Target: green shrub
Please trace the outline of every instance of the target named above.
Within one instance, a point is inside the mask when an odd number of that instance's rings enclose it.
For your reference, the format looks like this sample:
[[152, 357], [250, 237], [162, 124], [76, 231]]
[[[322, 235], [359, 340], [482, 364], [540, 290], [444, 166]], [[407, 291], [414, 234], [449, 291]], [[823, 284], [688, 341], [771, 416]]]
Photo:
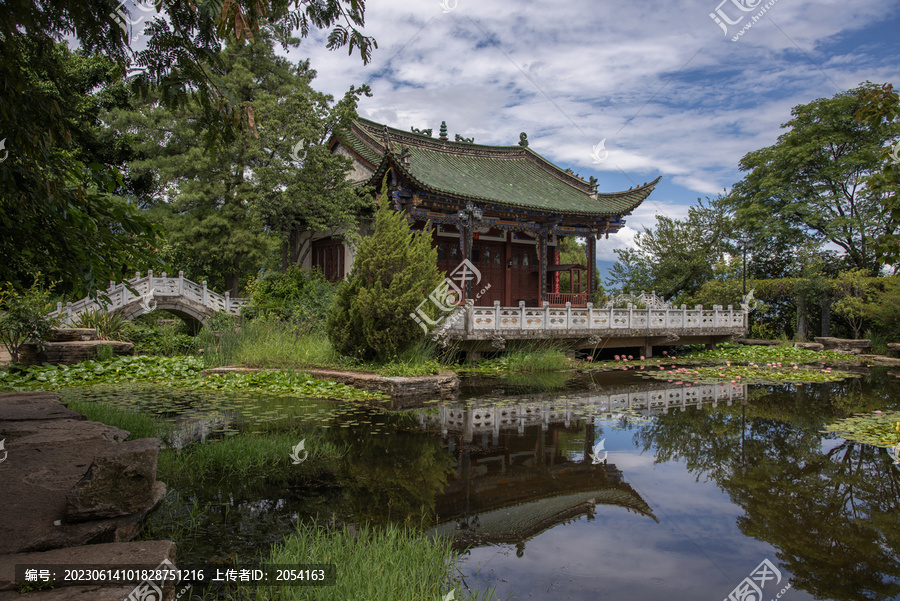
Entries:
[[364, 360], [385, 360], [399, 355], [424, 339], [424, 332], [410, 315], [443, 279], [437, 267], [437, 251], [432, 247], [430, 231], [411, 233], [405, 215], [391, 210], [386, 195], [381, 198], [376, 216], [375, 233], [361, 242], [348, 280], [338, 287], [333, 308], [327, 321], [326, 330], [335, 350], [341, 354]]
[[50, 335], [50, 330], [61, 322], [61, 318], [52, 318], [47, 314], [53, 309], [50, 301], [51, 289], [44, 290], [39, 284], [40, 274], [37, 274], [34, 282], [28, 290], [18, 291], [11, 283], [7, 282], [0, 288], [0, 343], [7, 348], [13, 363], [18, 363], [20, 346], [29, 340], [37, 344], [39, 349], [43, 350], [45, 340]]
[[253, 318], [265, 316], [302, 326], [306, 331], [323, 330], [329, 312], [333, 303], [335, 285], [327, 281], [320, 270], [315, 268], [307, 272], [294, 264], [286, 272], [268, 271], [250, 281], [247, 286], [251, 300], [242, 310], [243, 315]]
[[119, 313], [110, 313], [99, 310], [91, 310], [78, 315], [74, 322], [74, 326], [78, 328], [85, 328], [96, 329], [101, 340], [123, 340], [127, 337], [128, 323]]

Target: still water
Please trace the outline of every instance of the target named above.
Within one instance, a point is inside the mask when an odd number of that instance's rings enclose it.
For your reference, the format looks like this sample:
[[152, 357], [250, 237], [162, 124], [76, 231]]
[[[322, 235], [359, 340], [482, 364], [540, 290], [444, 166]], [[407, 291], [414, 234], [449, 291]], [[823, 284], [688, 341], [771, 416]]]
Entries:
[[297, 523], [310, 519], [381, 523], [402, 521], [451, 538], [464, 557], [460, 567], [470, 588], [495, 587], [500, 599], [569, 600], [623, 599], [638, 600], [900, 599], [900, 470], [887, 451], [821, 432], [826, 424], [855, 412], [900, 408], [900, 377], [875, 369], [864, 377], [823, 384], [764, 386], [686, 386], [644, 379], [633, 373], [605, 373], [582, 379], [529, 381], [468, 380], [459, 400], [379, 403], [365, 407], [296, 399], [257, 399], [143, 388], [67, 393], [135, 405], [180, 419], [189, 413], [190, 432], [206, 437], [273, 426], [302, 436], [313, 427], [346, 451], [336, 470], [303, 484], [216, 483], [193, 489], [173, 489], [155, 519], [182, 518], [193, 507], [203, 507], [196, 530], [179, 548], [179, 562], [208, 563], [263, 554]]

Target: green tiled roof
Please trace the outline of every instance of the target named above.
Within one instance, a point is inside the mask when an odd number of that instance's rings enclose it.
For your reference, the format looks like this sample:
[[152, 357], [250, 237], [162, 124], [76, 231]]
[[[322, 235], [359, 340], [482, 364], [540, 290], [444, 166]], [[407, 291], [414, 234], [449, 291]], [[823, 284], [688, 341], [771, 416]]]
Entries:
[[[630, 213], [652, 192], [660, 178], [628, 191], [608, 193], [594, 193], [590, 184], [559, 168], [528, 148], [520, 146], [491, 146], [442, 140], [391, 128], [360, 118], [339, 138], [343, 143], [375, 167], [376, 171], [370, 182], [377, 184], [389, 164], [397, 167], [404, 175], [426, 191], [459, 199], [487, 202], [529, 210], [608, 217], [619, 216]], [[400, 159], [404, 148], [408, 149], [408, 164]]]

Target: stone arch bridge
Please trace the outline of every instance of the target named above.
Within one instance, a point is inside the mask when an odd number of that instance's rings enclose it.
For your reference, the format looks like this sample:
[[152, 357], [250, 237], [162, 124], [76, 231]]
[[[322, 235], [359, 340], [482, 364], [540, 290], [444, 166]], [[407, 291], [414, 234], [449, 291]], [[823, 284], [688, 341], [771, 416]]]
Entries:
[[88, 297], [64, 306], [60, 302], [50, 316], [62, 316], [64, 324], [73, 325], [78, 316], [89, 311], [115, 312], [130, 320], [155, 310], [167, 310], [190, 324], [203, 324], [215, 313], [221, 311], [235, 316], [249, 299], [231, 298], [228, 292], [223, 296], [208, 289], [206, 280], [199, 284], [185, 278], [180, 270], [178, 277], [168, 277], [164, 271], [159, 278], [150, 269], [144, 277], [137, 271], [134, 278], [117, 284], [111, 281], [106, 291], [97, 291], [96, 297]]

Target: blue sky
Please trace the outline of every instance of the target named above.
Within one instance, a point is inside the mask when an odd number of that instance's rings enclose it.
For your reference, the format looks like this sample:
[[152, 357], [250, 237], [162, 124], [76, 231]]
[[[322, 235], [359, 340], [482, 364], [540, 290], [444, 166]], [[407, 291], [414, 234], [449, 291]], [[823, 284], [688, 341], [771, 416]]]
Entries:
[[[793, 106], [855, 87], [864, 81], [900, 83], [900, 4], [895, 0], [712, 0], [614, 2], [606, 0], [573, 0], [553, 4], [535, 1], [413, 0], [369, 0], [366, 4], [366, 33], [375, 37], [379, 45], [369, 66], [344, 51], [328, 52], [322, 35], [314, 35], [288, 54], [293, 59], [309, 58], [319, 75], [314, 86], [338, 97], [352, 85], [368, 83], [375, 94], [361, 102], [360, 115], [399, 128], [438, 128], [445, 119], [450, 133], [475, 138], [476, 143], [510, 145], [517, 143], [519, 132], [527, 132], [531, 148], [563, 167], [569, 167], [586, 179], [596, 175], [601, 192], [620, 190], [663, 176], [655, 194], [628, 218], [625, 229], [598, 244], [598, 261], [614, 261], [613, 249], [631, 245], [636, 232], [653, 225], [656, 213], [682, 218], [696, 198], [715, 195], [742, 178], [737, 163], [748, 152], [774, 143]], [[608, 156], [597, 164], [591, 149], [603, 140]], [[709, 14], [734, 23], [725, 33]], [[731, 39], [749, 23], [753, 23], [735, 42]]]

